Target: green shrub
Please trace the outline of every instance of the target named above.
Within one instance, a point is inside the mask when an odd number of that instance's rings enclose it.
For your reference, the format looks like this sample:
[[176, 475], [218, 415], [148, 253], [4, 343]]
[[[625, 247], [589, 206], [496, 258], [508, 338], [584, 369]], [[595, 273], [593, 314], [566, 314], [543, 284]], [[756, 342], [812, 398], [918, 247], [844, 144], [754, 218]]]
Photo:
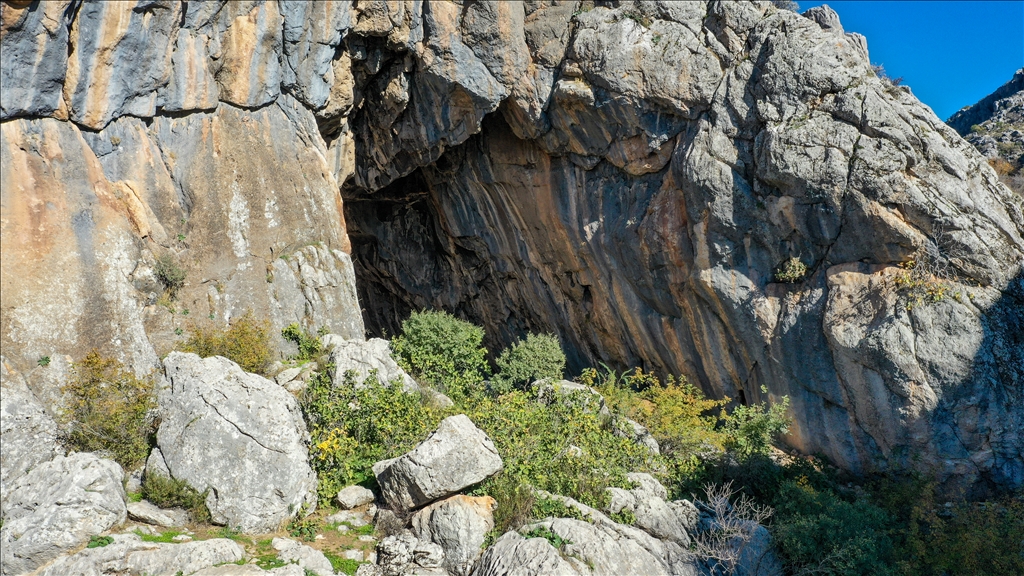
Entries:
[[310, 380], [300, 399], [300, 404], [311, 435], [310, 462], [318, 477], [318, 493], [321, 501], [330, 501], [340, 489], [348, 485], [374, 481], [371, 466], [380, 460], [401, 455], [427, 436], [445, 415], [442, 411], [424, 404], [421, 395], [406, 393], [401, 385], [383, 386], [373, 374], [358, 388], [350, 373], [346, 375], [346, 381], [335, 386], [329, 375], [334, 369], [328, 365]]
[[289, 341], [295, 343], [298, 349], [298, 353], [294, 360], [303, 361], [316, 360], [324, 351], [320, 338], [305, 331], [296, 323], [293, 323], [282, 329], [282, 337]]
[[149, 378], [138, 378], [114, 359], [102, 357], [95, 350], [74, 365], [72, 379], [61, 388], [68, 402], [60, 418], [64, 428], [63, 442], [68, 449], [84, 452], [102, 451], [107, 453], [126, 470], [132, 470], [142, 463], [148, 454], [153, 421], [150, 411], [155, 407], [153, 379]]
[[313, 517], [307, 517], [305, 518], [295, 518], [288, 524], [287, 528], [288, 534], [294, 538], [300, 538], [305, 541], [310, 542], [315, 541], [317, 532], [322, 529], [322, 525], [320, 521]]
[[506, 393], [514, 388], [523, 389], [534, 381], [541, 379], [561, 380], [567, 359], [556, 337], [549, 334], [539, 335], [530, 333], [525, 340], [517, 342], [503, 351], [496, 362], [500, 372], [493, 378], [493, 386], [498, 393]]
[[630, 487], [626, 473], [637, 471], [657, 473], [661, 461], [643, 447], [627, 439], [615, 435], [600, 414], [587, 408], [588, 404], [573, 394], [558, 396], [549, 404], [540, 403], [531, 392], [515, 391], [496, 398], [481, 394], [474, 397], [471, 405], [465, 406], [467, 416], [491, 438], [504, 462], [504, 470], [482, 484], [476, 492], [490, 495], [497, 500], [496, 529], [500, 534], [533, 516], [534, 505], [527, 491], [531, 487], [570, 497], [597, 508], [601, 508], [608, 496], [604, 489], [610, 486]]
[[91, 549], [94, 548], [104, 547], [110, 544], [115, 540], [110, 536], [99, 536], [93, 535], [90, 539], [86, 547]]
[[321, 551], [331, 564], [335, 573], [342, 573], [350, 576], [354, 575], [362, 563], [352, 559], [344, 558], [326, 550]]
[[890, 532], [894, 522], [890, 515], [864, 498], [847, 501], [828, 491], [815, 490], [809, 483], [798, 480], [785, 482], [776, 499], [776, 519], [772, 532], [778, 548], [791, 567], [809, 573], [856, 576], [865, 574], [882, 575], [895, 573], [894, 544]]
[[764, 403], [750, 406], [738, 406], [725, 420], [724, 432], [727, 436], [725, 445], [726, 449], [741, 458], [746, 458], [756, 454], [767, 455], [778, 436], [787, 433], [790, 421], [785, 413], [789, 405], [789, 397], [783, 397], [782, 401], [770, 406]]
[[803, 280], [807, 272], [807, 267], [799, 258], [791, 257], [781, 264], [776, 270], [774, 276], [775, 282], [784, 283], [795, 283]]
[[167, 292], [172, 298], [176, 296], [178, 290], [183, 287], [186, 276], [186, 271], [180, 267], [176, 258], [172, 255], [167, 253], [157, 257], [154, 267], [154, 273], [156, 277], [164, 286]]
[[133, 531], [143, 542], [160, 543], [173, 543], [175, 537], [184, 533], [184, 532], [177, 530], [170, 530], [160, 533], [154, 535], [143, 532], [137, 529]]
[[486, 357], [487, 351], [481, 345], [484, 333], [481, 328], [456, 318], [445, 312], [425, 311], [413, 313], [402, 325], [402, 334], [392, 341], [392, 348], [399, 363], [408, 371], [455, 399], [463, 397], [472, 389], [478, 387], [489, 373]]
[[178, 348], [182, 351], [195, 353], [204, 358], [214, 356], [222, 356], [236, 363], [248, 373], [265, 374], [270, 363], [271, 355], [269, 336], [269, 325], [266, 321], [257, 323], [250, 311], [238, 318], [226, 329], [219, 329], [195, 325], [190, 328], [191, 336]]
[[188, 511], [195, 522], [204, 523], [210, 521], [210, 514], [205, 502], [208, 494], [208, 490], [201, 493], [183, 480], [170, 478], [163, 475], [146, 473], [142, 483], [142, 494], [145, 499], [162, 508], [182, 508]]
[[564, 546], [572, 544], [572, 541], [565, 539], [545, 526], [538, 526], [523, 534], [524, 538], [545, 538], [555, 549], [560, 549]]

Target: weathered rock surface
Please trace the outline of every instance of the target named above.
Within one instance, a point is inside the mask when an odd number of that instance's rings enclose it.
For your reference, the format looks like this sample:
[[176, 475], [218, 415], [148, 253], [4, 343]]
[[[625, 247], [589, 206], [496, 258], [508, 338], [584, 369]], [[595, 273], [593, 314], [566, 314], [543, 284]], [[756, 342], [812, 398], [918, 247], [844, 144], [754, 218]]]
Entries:
[[[602, 363], [685, 375], [712, 394], [765, 402], [789, 395], [795, 420], [788, 442], [857, 472], [904, 467], [938, 470], [947, 487], [1019, 486], [1024, 480], [1024, 459], [1010, 446], [1018, 435], [1000, 422], [1018, 422], [1024, 409], [1012, 383], [1024, 381], [1024, 353], [1018, 343], [1021, 273], [1024, 256], [1024, 201], [1009, 192], [980, 156], [903, 87], [890, 87], [872, 71], [861, 40], [845, 34], [830, 12], [803, 16], [762, 3], [709, 2], [671, 5], [653, 2], [615, 8], [597, 7], [572, 18], [576, 29], [558, 55], [562, 63], [539, 115], [531, 117], [511, 105], [482, 121], [481, 131], [433, 162], [370, 194], [366, 178], [344, 191], [362, 301], [371, 332], [394, 332], [409, 309], [446, 309], [485, 326], [496, 349], [534, 331], [559, 333], [572, 369]], [[909, 294], [893, 282], [901, 264], [912, 259], [951, 278], [948, 296], [937, 306], [907, 307]], [[775, 282], [774, 269], [790, 257], [800, 258], [808, 273], [794, 284]], [[840, 272], [858, 299], [838, 297]], [[514, 33], [491, 42], [513, 54]], [[972, 407], [968, 398], [981, 398], [989, 413]], [[533, 64], [546, 59], [529, 43]]]
[[272, 532], [301, 509], [312, 510], [316, 504], [316, 478], [307, 461], [309, 437], [297, 402], [293, 396], [276, 384], [259, 376], [246, 373], [231, 361], [218, 357], [202, 359], [195, 355], [173, 352], [163, 361], [169, 386], [159, 392], [160, 427], [157, 432], [157, 445], [172, 477], [187, 482], [199, 491], [211, 490], [206, 501], [214, 522], [249, 532]]
[[27, 386], [23, 377], [8, 366], [4, 358], [0, 357], [0, 443], [4, 447], [0, 454], [0, 502], [4, 501], [13, 482], [40, 464], [50, 460], [62, 452], [57, 444], [57, 424]]
[[90, 453], [76, 453], [69, 456], [58, 455], [52, 460], [39, 464], [16, 479], [8, 486], [2, 501], [3, 525], [0, 529], [0, 568], [5, 576], [27, 573], [64, 553], [87, 543], [91, 536], [100, 534], [123, 522], [126, 518], [125, 495], [122, 484], [123, 472], [119, 465]]
[[272, 547], [278, 551], [278, 558], [285, 562], [297, 564], [302, 568], [321, 576], [334, 576], [333, 566], [323, 553], [311, 547], [286, 538], [273, 538]]
[[632, 513], [636, 520], [633, 525], [658, 538], [673, 541], [687, 549], [691, 542], [686, 526], [687, 516], [679, 516], [677, 509], [667, 502], [667, 491], [656, 479], [645, 473], [633, 473], [626, 476], [637, 486], [629, 490], [618, 488], [608, 488], [611, 497], [605, 511], [614, 514], [626, 510]]
[[361, 486], [349, 486], [339, 491], [336, 500], [340, 507], [344, 510], [348, 510], [374, 502], [375, 496], [372, 491]]
[[39, 571], [38, 576], [66, 576], [71, 574], [85, 576], [100, 576], [104, 574], [124, 574], [158, 576], [173, 576], [177, 574], [193, 574], [220, 564], [238, 561], [244, 557], [244, 548], [231, 540], [222, 538], [179, 544], [153, 543], [145, 542], [136, 534], [114, 534], [112, 543], [101, 547], [84, 549], [74, 554], [60, 558]]
[[178, 527], [185, 526], [189, 519], [187, 511], [179, 509], [162, 509], [148, 501], [143, 500], [138, 502], [131, 502], [127, 504], [127, 511], [128, 517], [134, 520], [148, 524], [165, 527]]
[[444, 550], [444, 559], [442, 565], [447, 571], [456, 576], [466, 576], [481, 553], [487, 532], [494, 528], [493, 512], [496, 506], [495, 500], [489, 496], [475, 497], [456, 495], [425, 507], [414, 514], [410, 520], [410, 530], [417, 539], [435, 543]]
[[418, 384], [395, 361], [391, 356], [390, 343], [386, 340], [375, 338], [365, 340], [357, 339], [344, 339], [330, 333], [322, 338], [323, 344], [331, 349], [330, 357], [335, 366], [334, 382], [339, 383], [344, 382], [346, 373], [351, 371], [357, 386], [375, 370], [378, 380], [385, 384], [395, 381], [400, 382], [406, 391], [414, 391], [419, 389]]
[[[28, 376], [41, 355], [79, 357], [98, 347], [144, 375], [187, 329], [183, 314], [223, 324], [249, 311], [271, 321], [273, 333], [293, 322], [355, 340], [364, 336], [352, 265], [371, 333], [394, 333], [410, 309], [441, 308], [485, 325], [497, 350], [531, 332], [559, 333], [572, 370], [598, 363], [685, 375], [715, 397], [744, 395], [750, 403], [790, 396], [795, 425], [789, 443], [858, 472], [903, 467], [940, 471], [949, 489], [1024, 484], [1019, 435], [1024, 358], [1021, 331], [1024, 200], [1008, 192], [982, 158], [908, 91], [874, 76], [863, 37], [845, 32], [833, 11], [818, 7], [802, 16], [764, 2], [640, 2], [582, 10], [574, 3], [192, 2], [148, 1], [110, 4], [3, 2], [0, 17], [3, 93], [0, 97], [0, 240], [3, 244], [0, 337], [5, 356], [40, 399], [55, 395]], [[907, 308], [907, 293], [891, 282], [910, 259], [953, 279], [942, 305]], [[154, 263], [169, 254], [188, 272], [177, 301], [163, 307]], [[774, 268], [794, 256], [808, 268], [796, 283], [775, 283]]]
[[465, 414], [445, 418], [434, 432], [409, 452], [399, 458], [375, 465], [374, 470], [384, 501], [395, 510], [410, 510], [455, 493], [464, 488], [480, 482], [502, 469], [502, 460], [492, 442], [485, 433], [475, 426]]
[[444, 551], [438, 544], [422, 541], [407, 533], [387, 537], [377, 545], [377, 563], [359, 572], [360, 576], [366, 575], [381, 576], [448, 576], [448, 572], [441, 567], [444, 560]]

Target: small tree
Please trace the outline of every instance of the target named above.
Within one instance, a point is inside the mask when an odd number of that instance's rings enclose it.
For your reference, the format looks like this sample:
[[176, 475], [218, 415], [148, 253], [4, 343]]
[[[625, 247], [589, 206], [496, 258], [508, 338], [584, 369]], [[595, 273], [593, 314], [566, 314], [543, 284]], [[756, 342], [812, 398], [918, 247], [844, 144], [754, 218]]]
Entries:
[[514, 388], [523, 389], [534, 381], [547, 378], [557, 380], [562, 378], [566, 362], [566, 358], [556, 337], [549, 334], [529, 334], [525, 340], [517, 342], [505, 349], [496, 361], [499, 371], [493, 380], [494, 389], [500, 393], [505, 393]]

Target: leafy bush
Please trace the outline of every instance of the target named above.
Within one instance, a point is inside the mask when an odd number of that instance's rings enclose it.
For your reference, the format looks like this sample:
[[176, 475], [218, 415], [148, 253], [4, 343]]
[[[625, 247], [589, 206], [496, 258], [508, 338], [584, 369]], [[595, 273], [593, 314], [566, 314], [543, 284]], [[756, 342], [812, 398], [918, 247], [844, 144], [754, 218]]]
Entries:
[[503, 351], [496, 362], [500, 372], [493, 378], [493, 386], [498, 393], [506, 393], [514, 388], [523, 389], [535, 380], [546, 379], [561, 380], [565, 368], [566, 358], [556, 337], [549, 334], [539, 335], [530, 333], [525, 340], [517, 342]]
[[[652, 374], [636, 369], [632, 374], [621, 378], [608, 378], [597, 388], [613, 411], [622, 414], [643, 424], [659, 443], [662, 453], [682, 461], [693, 463], [699, 454], [710, 448], [722, 450], [727, 436], [717, 428], [719, 417], [714, 413], [729, 401], [707, 399], [702, 392], [684, 378], [668, 377], [664, 383]], [[590, 373], [580, 381], [593, 381], [596, 373]]]
[[154, 381], [150, 378], [139, 378], [126, 369], [115, 359], [103, 357], [94, 350], [73, 366], [73, 377], [61, 388], [67, 399], [66, 409], [61, 415], [61, 422], [64, 426], [63, 442], [69, 449], [84, 452], [102, 451], [107, 453], [126, 470], [134, 469], [145, 460], [149, 450], [153, 419], [150, 412], [154, 405]]
[[172, 298], [176, 296], [178, 290], [184, 286], [184, 282], [187, 274], [185, 270], [179, 266], [177, 259], [172, 255], [167, 253], [157, 257], [154, 267], [154, 273], [156, 277], [164, 286], [168, 293]]
[[807, 267], [799, 258], [791, 257], [781, 264], [776, 270], [774, 276], [775, 282], [784, 283], [793, 283], [800, 282], [805, 276], [807, 272]]
[[287, 340], [295, 343], [298, 348], [298, 353], [295, 359], [299, 361], [306, 361], [315, 360], [324, 352], [322, 343], [318, 337], [305, 331], [296, 323], [292, 323], [282, 330], [282, 337]]
[[209, 522], [210, 514], [205, 502], [209, 491], [199, 492], [183, 480], [170, 478], [163, 475], [146, 473], [142, 483], [142, 494], [145, 499], [162, 508], [182, 508], [188, 511], [196, 523]]
[[535, 507], [526, 490], [531, 487], [574, 498], [599, 509], [608, 497], [604, 489], [609, 486], [630, 487], [626, 474], [633, 471], [658, 472], [659, 460], [640, 445], [612, 433], [607, 421], [596, 412], [587, 408], [588, 404], [574, 394], [558, 396], [549, 404], [540, 403], [531, 392], [515, 391], [498, 398], [478, 394], [465, 411], [466, 415], [491, 438], [504, 462], [504, 471], [480, 485], [478, 492], [492, 495], [498, 502], [496, 528], [500, 534], [533, 515], [524, 511]]
[[400, 385], [383, 386], [373, 375], [358, 387], [350, 374], [346, 374], [346, 381], [335, 386], [330, 377], [334, 367], [328, 366], [311, 379], [299, 400], [311, 435], [310, 462], [318, 477], [318, 493], [321, 501], [330, 501], [340, 489], [348, 485], [373, 481], [371, 466], [377, 461], [398, 456], [412, 448], [436, 427], [444, 416], [443, 412], [424, 404], [419, 394], [407, 394]]
[[104, 547], [110, 544], [115, 540], [110, 536], [97, 536], [95, 535], [90, 537], [90, 539], [86, 547], [91, 549], [94, 548]]
[[828, 491], [818, 491], [805, 481], [786, 481], [776, 499], [777, 519], [773, 527], [773, 535], [780, 551], [791, 566], [809, 573], [843, 575], [894, 574], [894, 544], [889, 532], [894, 522], [891, 516], [865, 498], [847, 501]]
[[235, 320], [229, 327], [222, 329], [194, 325], [190, 328], [191, 336], [178, 348], [182, 351], [195, 353], [204, 358], [214, 356], [222, 356], [236, 363], [245, 371], [258, 374], [265, 374], [270, 363], [271, 353], [269, 338], [269, 325], [266, 321], [257, 323], [250, 311]]
[[780, 436], [787, 433], [790, 421], [785, 414], [789, 404], [789, 398], [784, 396], [781, 402], [769, 406], [765, 403], [749, 406], [738, 406], [725, 420], [724, 431], [726, 435], [726, 449], [742, 459], [756, 454], [767, 455], [771, 450], [774, 441]]
[[477, 387], [489, 373], [486, 357], [487, 351], [481, 345], [484, 333], [481, 328], [456, 318], [445, 312], [426, 311], [413, 313], [402, 325], [402, 334], [392, 341], [392, 348], [399, 363], [412, 374], [425, 380], [454, 399], [465, 396], [471, 389]]

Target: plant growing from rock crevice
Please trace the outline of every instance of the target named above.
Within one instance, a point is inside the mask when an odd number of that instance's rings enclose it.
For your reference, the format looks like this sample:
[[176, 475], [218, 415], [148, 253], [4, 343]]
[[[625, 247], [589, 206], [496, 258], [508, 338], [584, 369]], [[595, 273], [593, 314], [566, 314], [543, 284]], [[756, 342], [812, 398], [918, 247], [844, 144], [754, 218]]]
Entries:
[[782, 283], [796, 283], [802, 281], [807, 273], [807, 267], [799, 258], [791, 257], [785, 261], [775, 270], [774, 277], [775, 282]]

